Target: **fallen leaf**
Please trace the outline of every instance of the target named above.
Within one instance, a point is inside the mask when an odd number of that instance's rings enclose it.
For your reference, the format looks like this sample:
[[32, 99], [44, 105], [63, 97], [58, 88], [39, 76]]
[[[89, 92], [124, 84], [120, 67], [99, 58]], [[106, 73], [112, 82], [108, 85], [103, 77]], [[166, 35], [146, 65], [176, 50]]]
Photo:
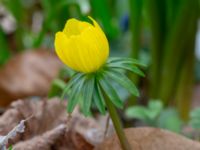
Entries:
[[12, 101], [21, 98], [23, 98], [31, 96], [46, 96], [50, 87], [51, 81], [57, 76], [62, 65], [56, 56], [48, 50], [27, 50], [27, 51], [21, 54], [15, 56], [6, 64], [0, 69], [0, 106], [6, 106]]
[[62, 102], [58, 99], [54, 98], [49, 100], [37, 100], [31, 99], [14, 101], [7, 110], [0, 118], [0, 135], [4, 135], [9, 132], [12, 128], [16, 126], [19, 121], [24, 119], [30, 116], [33, 116], [26, 123], [26, 128], [24, 133], [17, 136], [8, 143], [13, 146], [13, 149], [20, 150], [24, 149], [29, 150], [51, 150], [53, 146], [55, 150], [92, 150], [97, 144], [101, 143], [104, 139], [104, 134], [106, 117], [100, 117], [100, 119], [86, 118], [80, 113], [77, 107], [72, 114], [70, 118], [66, 112], [66, 101]]
[[[132, 149], [135, 150], [200, 150], [200, 143], [192, 140], [180, 135], [173, 133], [172, 132], [157, 128], [143, 127], [139, 127], [141, 128], [133, 128], [125, 129], [125, 132]], [[121, 150], [120, 146], [119, 141], [116, 135], [112, 136], [112, 137], [105, 139], [105, 141], [97, 147], [96, 146], [95, 150]]]

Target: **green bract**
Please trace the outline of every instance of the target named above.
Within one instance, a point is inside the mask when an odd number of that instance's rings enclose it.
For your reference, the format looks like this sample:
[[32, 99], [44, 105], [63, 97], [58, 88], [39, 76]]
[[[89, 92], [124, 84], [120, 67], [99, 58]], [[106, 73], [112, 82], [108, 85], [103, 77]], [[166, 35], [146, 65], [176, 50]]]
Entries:
[[120, 98], [110, 81], [112, 80], [122, 86], [129, 91], [132, 95], [139, 96], [139, 92], [136, 87], [134, 83], [125, 75], [126, 71], [128, 71], [132, 72], [141, 76], [144, 76], [144, 73], [137, 67], [140, 66], [145, 66], [145, 65], [134, 59], [128, 58], [110, 58], [102, 68], [100, 68], [97, 72], [89, 73], [84, 73], [76, 72], [68, 83], [63, 92], [63, 96], [68, 95], [68, 99], [69, 99], [67, 107], [67, 111], [71, 114], [78, 101], [83, 99], [83, 112], [86, 117], [90, 114], [90, 108], [92, 104], [96, 105], [101, 114], [105, 114], [105, 107], [106, 107], [104, 99], [106, 95], [112, 103], [117, 107], [119, 108], [123, 108], [123, 102]]

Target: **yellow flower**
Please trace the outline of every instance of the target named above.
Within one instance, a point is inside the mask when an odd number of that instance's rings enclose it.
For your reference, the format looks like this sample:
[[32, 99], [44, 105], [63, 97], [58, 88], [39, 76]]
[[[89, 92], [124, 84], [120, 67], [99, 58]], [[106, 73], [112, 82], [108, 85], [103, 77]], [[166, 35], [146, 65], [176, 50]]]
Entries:
[[55, 38], [55, 49], [58, 56], [62, 61], [65, 64], [69, 67], [77, 71], [85, 73], [88, 73], [97, 71], [105, 62], [106, 61], [109, 54], [109, 47], [107, 39], [104, 33], [98, 24], [93, 18], [89, 17], [92, 20], [93, 24], [91, 24], [87, 22], [80, 21], [73, 18], [68, 20], [62, 32], [57, 32]]

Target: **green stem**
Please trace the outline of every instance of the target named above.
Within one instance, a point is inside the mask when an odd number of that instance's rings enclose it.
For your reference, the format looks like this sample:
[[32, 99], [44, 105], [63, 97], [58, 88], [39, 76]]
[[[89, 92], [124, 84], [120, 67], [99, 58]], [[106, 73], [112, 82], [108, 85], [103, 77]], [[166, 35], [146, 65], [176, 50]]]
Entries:
[[[178, 109], [179, 113], [181, 117], [184, 121], [188, 121], [189, 117], [189, 113], [191, 104], [192, 91], [193, 87], [193, 78], [194, 60], [193, 61], [194, 56], [193, 54], [193, 56], [189, 56], [188, 61], [186, 58], [186, 62], [183, 64], [182, 69], [180, 74], [180, 78], [178, 83], [176, 95], [175, 94], [176, 105]], [[194, 51], [191, 49], [187, 49], [192, 51]]]
[[[112, 38], [116, 37], [117, 33], [118, 32], [116, 27], [113, 24], [111, 20], [112, 20], [111, 7], [109, 7], [109, 4], [107, 0], [90, 0], [91, 10], [92, 15], [96, 18], [99, 18], [100, 19], [105, 30], [109, 37], [109, 38], [113, 39]], [[103, 7], [103, 12], [102, 10]]]
[[185, 33], [187, 37], [187, 41], [185, 46], [184, 47], [186, 50], [185, 54], [183, 57], [182, 63], [182, 67], [180, 70], [181, 73], [180, 74], [177, 89], [176, 87], [177, 91], [175, 97], [177, 107], [183, 120], [187, 121], [189, 118], [189, 114], [191, 103], [192, 91], [194, 83], [194, 66], [195, 56], [194, 54], [195, 38], [197, 27], [199, 5], [198, 4], [198, 0], [194, 1], [193, 2], [193, 7], [192, 7], [190, 20], [187, 20], [191, 23], [188, 26], [188, 34], [186, 31]]
[[119, 140], [121, 144], [121, 146], [123, 150], [131, 150], [130, 144], [129, 144], [124, 132], [122, 126], [120, 119], [115, 108], [113, 104], [106, 95], [105, 97], [105, 102], [109, 112], [111, 118], [116, 132], [118, 136]]
[[[142, 15], [142, 11], [143, 1], [139, 0], [129, 0], [130, 12], [130, 21], [131, 39], [132, 42], [131, 46], [132, 48], [130, 56], [135, 59], [138, 59], [139, 51], [141, 46], [140, 37], [141, 33]], [[139, 80], [139, 76], [135, 74], [129, 73], [128, 75], [132, 82], [138, 85]], [[127, 106], [131, 106], [135, 104], [136, 102], [136, 97], [131, 95], [128, 99], [127, 102]]]
[[183, 0], [179, 7], [179, 10], [177, 14], [176, 19], [174, 22], [173, 26], [171, 27], [167, 36], [163, 56], [162, 70], [160, 83], [161, 87], [160, 86], [159, 96], [165, 104], [168, 104], [173, 95], [173, 91], [175, 91], [176, 78], [180, 75], [179, 66], [181, 63], [181, 59], [182, 59], [185, 52], [184, 50], [183, 52], [186, 43], [188, 42], [188, 38], [186, 34], [181, 34], [184, 33], [190, 29], [188, 28], [190, 21], [187, 19], [192, 17], [191, 13], [193, 1], [191, 1]]
[[151, 83], [149, 84], [151, 85], [150, 90], [150, 97], [153, 98], [158, 98], [158, 92], [160, 84], [160, 78], [162, 62], [163, 52], [163, 47], [165, 40], [165, 36], [167, 31], [165, 21], [165, 9], [164, 4], [162, 1], [158, 0], [147, 0], [145, 4], [146, 13], [149, 20], [150, 28], [152, 34], [151, 49], [151, 56], [152, 60], [150, 72]]
[[140, 39], [141, 30], [142, 18], [142, 5], [143, 5], [141, 0], [129, 0], [130, 10], [130, 26], [131, 32], [132, 44], [131, 57], [135, 59], [138, 59], [138, 56], [141, 44]]

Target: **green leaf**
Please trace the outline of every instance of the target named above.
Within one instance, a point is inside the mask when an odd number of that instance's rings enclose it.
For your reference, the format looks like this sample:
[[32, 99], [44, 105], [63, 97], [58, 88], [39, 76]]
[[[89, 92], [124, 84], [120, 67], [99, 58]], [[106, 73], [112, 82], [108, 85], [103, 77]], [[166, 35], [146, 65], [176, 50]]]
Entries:
[[12, 150], [13, 148], [12, 144], [8, 149], [8, 150]]
[[141, 66], [146, 67], [146, 65], [137, 60], [132, 58], [120, 57], [112, 57], [108, 59], [107, 64], [112, 64], [110, 63], [115, 64], [123, 64], [124, 63], [129, 64], [133, 64]]
[[128, 107], [130, 108], [126, 109], [125, 113], [128, 118], [132, 118], [139, 119], [146, 123], [148, 123], [147, 109], [145, 107], [139, 106], [134, 106], [132, 107]]
[[68, 102], [67, 109], [68, 113], [72, 113], [73, 110], [75, 106], [78, 102], [80, 97], [84, 82], [85, 82], [85, 78], [81, 78], [77, 83], [73, 85], [71, 91]]
[[[90, 3], [92, 16], [94, 16], [94, 17], [99, 19], [99, 21], [100, 19], [103, 26], [105, 32], [108, 37], [112, 39], [112, 38], [116, 38], [117, 34], [118, 34], [118, 30], [116, 26], [113, 22], [112, 20], [113, 16], [111, 15], [113, 15], [113, 11], [112, 8], [114, 7], [110, 7], [109, 2], [106, 0], [93, 0], [89, 1]], [[112, 3], [114, 2], [113, 0]], [[103, 7], [103, 12], [102, 10]]]
[[183, 123], [176, 109], [170, 108], [168, 109], [164, 109], [166, 110], [162, 111], [157, 120], [157, 127], [167, 129], [174, 132], [179, 133], [181, 132], [181, 130]]
[[151, 126], [157, 126], [157, 121], [156, 123], [157, 119], [161, 113], [163, 106], [161, 102], [157, 100], [151, 100], [150, 102], [149, 100], [148, 107], [140, 106], [134, 106], [127, 109], [126, 112], [127, 117], [132, 118], [136, 118], [141, 120], [147, 124]]
[[129, 65], [127, 64], [126, 66], [125, 64], [123, 68], [130, 71], [143, 77], [145, 77], [145, 75], [137, 66]]
[[158, 117], [159, 116], [163, 108], [163, 105], [161, 101], [157, 100], [151, 100], [150, 102], [149, 100], [148, 107], [148, 114], [147, 112], [148, 117], [152, 120], [155, 120], [157, 116]]
[[106, 114], [105, 107], [104, 99], [99, 86], [97, 83], [95, 85], [93, 98], [94, 100], [94, 102], [101, 114], [105, 115]]
[[190, 124], [192, 128], [196, 129], [200, 129], [200, 120], [198, 119], [193, 119], [188, 123]]
[[146, 75], [138, 68], [138, 67], [131, 64], [119, 63], [121, 64], [114, 64], [110, 63], [112, 64], [108, 65], [108, 67], [113, 68], [118, 68], [130, 71], [139, 75], [143, 77]]
[[198, 108], [194, 109], [192, 112], [191, 110], [190, 117], [193, 118], [200, 118], [200, 108]]
[[200, 108], [198, 108], [194, 109], [194, 110], [190, 112], [190, 125], [195, 129], [200, 129]]
[[9, 13], [10, 11], [15, 18], [17, 22], [22, 21], [22, 20], [24, 16], [25, 9], [23, 7], [22, 1], [20, 0], [14, 0], [16, 1], [9, 0], [5, 0], [3, 1], [1, 1], [1, 3], [3, 2], [4, 5], [2, 6], [5, 6], [9, 11]]
[[130, 79], [129, 79], [123, 74], [113, 70], [108, 70], [110, 71], [105, 71], [108, 76], [112, 79], [114, 80], [121, 85], [126, 89], [132, 94], [138, 97], [140, 95], [138, 90], [136, 86], [134, 85]]
[[55, 79], [51, 84], [50, 90], [49, 90], [48, 94], [48, 98], [51, 98], [59, 95], [60, 96], [62, 92], [66, 85], [66, 84], [63, 80], [59, 79]]
[[118, 95], [115, 90], [106, 78], [104, 77], [105, 78], [101, 78], [100, 81], [99, 80], [101, 86], [106, 94], [115, 106], [119, 108], [123, 108], [123, 103], [120, 99]]
[[68, 92], [72, 86], [73, 85], [77, 83], [75, 82], [79, 82], [81, 79], [82, 81], [82, 79], [84, 76], [84, 74], [80, 73], [76, 73], [67, 84], [63, 91], [63, 93], [61, 97], [61, 99], [64, 99], [65, 95], [69, 93]]
[[88, 79], [87, 78], [83, 87], [83, 94], [82, 92], [83, 98], [83, 111], [85, 116], [88, 116], [90, 113], [90, 109], [92, 101], [92, 97], [94, 89], [94, 79], [96, 78], [92, 77]]
[[11, 55], [9, 50], [7, 41], [6, 40], [6, 36], [0, 26], [0, 48], [1, 46], [0, 53], [0, 66], [5, 63], [6, 63], [6, 61], [10, 58], [10, 54]]

